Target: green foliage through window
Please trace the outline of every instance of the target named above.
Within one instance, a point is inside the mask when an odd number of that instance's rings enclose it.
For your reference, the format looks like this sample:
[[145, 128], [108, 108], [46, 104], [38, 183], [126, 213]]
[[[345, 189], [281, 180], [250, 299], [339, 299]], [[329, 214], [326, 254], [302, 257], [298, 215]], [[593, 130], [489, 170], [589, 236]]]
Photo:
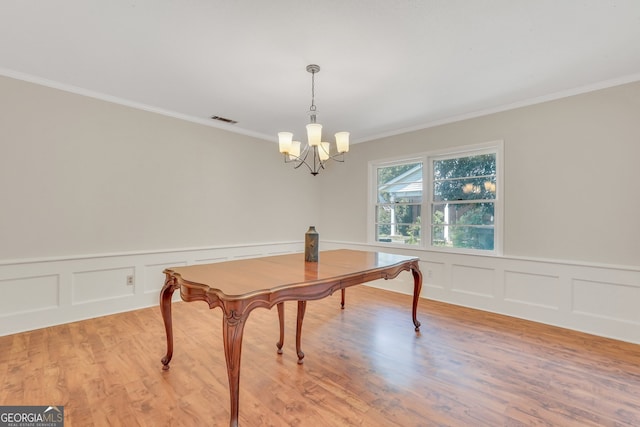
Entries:
[[372, 176], [375, 192], [375, 202], [372, 206], [375, 226], [375, 241], [433, 248], [446, 248], [479, 251], [496, 251], [496, 219], [498, 206], [497, 191], [502, 184], [498, 179], [498, 157], [502, 149], [502, 142], [471, 147], [444, 155], [440, 153], [436, 156], [426, 154], [413, 160], [375, 165]]
[[465, 156], [433, 160], [432, 164], [433, 174], [433, 185], [431, 210], [432, 222], [432, 245], [456, 248], [464, 248], [482, 250], [494, 250], [494, 231], [496, 184], [496, 153], [469, 156]]
[[400, 243], [415, 245], [419, 244], [421, 239], [421, 232], [420, 219], [423, 199], [422, 194], [422, 162], [381, 167], [377, 168], [376, 216], [376, 241]]

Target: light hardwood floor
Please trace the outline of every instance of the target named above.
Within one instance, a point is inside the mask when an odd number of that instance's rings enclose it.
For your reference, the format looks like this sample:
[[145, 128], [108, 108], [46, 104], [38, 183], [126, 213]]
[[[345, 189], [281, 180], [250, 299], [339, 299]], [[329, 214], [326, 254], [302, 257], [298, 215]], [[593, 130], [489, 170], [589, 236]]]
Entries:
[[[410, 315], [410, 297], [362, 286], [348, 289], [346, 310], [339, 309], [339, 294], [307, 305], [303, 335], [304, 365], [297, 365], [295, 350], [295, 302], [286, 303], [287, 322], [284, 355], [276, 354], [278, 327], [276, 310], [257, 309], [250, 315], [245, 331], [241, 368], [240, 423], [243, 427], [270, 426], [640, 426], [640, 346], [426, 300], [420, 302], [421, 333], [415, 334]], [[170, 371], [162, 371], [160, 360], [166, 349], [161, 315], [157, 307], [53, 327], [0, 338], [0, 405], [65, 405], [65, 426], [228, 426], [229, 395], [221, 335], [221, 310], [209, 310], [205, 303], [174, 303], [175, 352]]]

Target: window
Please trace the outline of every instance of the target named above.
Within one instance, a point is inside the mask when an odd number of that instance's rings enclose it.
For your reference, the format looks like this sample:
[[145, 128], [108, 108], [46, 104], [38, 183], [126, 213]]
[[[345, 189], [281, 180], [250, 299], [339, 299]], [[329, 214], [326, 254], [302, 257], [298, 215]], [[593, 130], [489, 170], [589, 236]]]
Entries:
[[371, 178], [375, 194], [370, 213], [373, 218], [373, 241], [385, 244], [408, 245], [426, 249], [478, 253], [499, 253], [501, 246], [501, 217], [502, 205], [500, 197], [502, 183], [500, 162], [503, 142], [494, 142], [487, 144], [460, 148], [446, 152], [426, 153], [418, 158], [389, 162], [376, 162], [371, 164]]
[[420, 221], [422, 204], [423, 200], [422, 196], [423, 166], [422, 162], [412, 162], [376, 167], [376, 186], [375, 229], [376, 241], [383, 242], [390, 242], [415, 245], [420, 244], [421, 238], [421, 230]]
[[431, 245], [454, 248], [464, 248], [482, 250], [494, 250], [494, 234], [496, 186], [496, 152], [483, 154], [447, 156], [430, 159], [432, 189], [430, 198], [431, 212]]

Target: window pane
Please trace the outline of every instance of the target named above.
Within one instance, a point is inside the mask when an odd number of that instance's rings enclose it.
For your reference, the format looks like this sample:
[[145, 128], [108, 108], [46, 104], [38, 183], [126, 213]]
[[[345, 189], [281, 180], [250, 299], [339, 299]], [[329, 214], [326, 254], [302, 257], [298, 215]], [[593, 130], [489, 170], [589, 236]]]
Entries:
[[421, 205], [395, 204], [391, 205], [378, 205], [376, 208], [376, 221], [380, 223], [384, 222], [387, 223], [405, 223], [412, 224], [416, 222], [421, 214]]
[[[376, 228], [376, 241], [381, 242], [388, 242], [412, 245], [416, 245], [420, 244], [421, 238], [421, 227], [419, 222], [412, 224], [378, 224]], [[389, 231], [393, 229], [393, 233]]]
[[423, 186], [423, 162], [414, 162], [399, 165], [380, 167], [376, 169], [376, 180], [377, 178], [375, 215], [376, 229], [376, 241], [415, 245], [420, 244], [421, 230], [420, 221]]
[[469, 200], [490, 199], [495, 199], [496, 190], [495, 175], [490, 177], [470, 178], [463, 178], [451, 180], [434, 181], [433, 197], [433, 201]]
[[421, 232], [420, 218], [421, 212], [421, 205], [404, 205], [395, 204], [391, 205], [380, 205], [376, 207], [376, 217], [377, 229], [376, 241], [411, 244], [417, 244], [420, 242]]
[[484, 154], [479, 155], [440, 160], [433, 160], [434, 173], [433, 178], [433, 201], [466, 200], [495, 199], [496, 187], [496, 154]]
[[485, 250], [494, 250], [494, 203], [456, 203], [454, 204], [442, 204], [434, 205], [432, 211], [432, 245], [441, 247], [462, 248]]
[[432, 225], [432, 246], [448, 246], [452, 247], [452, 244], [448, 244], [448, 237], [449, 227], [442, 225]]
[[494, 250], [494, 233], [496, 186], [496, 164], [497, 152], [488, 154], [473, 155], [433, 160], [433, 182], [431, 218], [431, 242], [433, 246], [487, 250]]
[[409, 172], [415, 172], [415, 168], [422, 169], [422, 162], [417, 162], [415, 163], [410, 163], [392, 166], [380, 167], [377, 170], [378, 181], [377, 179], [378, 188], [379, 186], [397, 181], [415, 181], [412, 177], [416, 178], [413, 173], [406, 174]]
[[389, 224], [391, 221], [391, 210], [392, 210], [390, 205], [380, 205], [376, 206], [376, 222], [378, 223], [382, 223]]
[[490, 227], [462, 226], [434, 226], [432, 229], [432, 244], [435, 246], [457, 248], [464, 248], [486, 250], [494, 250], [494, 229]]
[[390, 224], [378, 224], [376, 228], [376, 241], [381, 242], [390, 242], [392, 241], [390, 233]]
[[399, 202], [420, 203], [422, 200], [422, 163], [410, 163], [408, 164], [377, 168], [377, 203], [392, 203]]
[[403, 237], [403, 243], [407, 244], [416, 245], [420, 244], [421, 238], [421, 227], [419, 222], [412, 224], [398, 224], [398, 235]]
[[434, 175], [434, 179], [438, 180], [471, 177], [490, 176], [496, 174], [496, 153], [486, 154], [433, 161]]
[[439, 204], [433, 205], [432, 216], [432, 225], [488, 225], [492, 226], [494, 223], [494, 203], [451, 203], [449, 204]]

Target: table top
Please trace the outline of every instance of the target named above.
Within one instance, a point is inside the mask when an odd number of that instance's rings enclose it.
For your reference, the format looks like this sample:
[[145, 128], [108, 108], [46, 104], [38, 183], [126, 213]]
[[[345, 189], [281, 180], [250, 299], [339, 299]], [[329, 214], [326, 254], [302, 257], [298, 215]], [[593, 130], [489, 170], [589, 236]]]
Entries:
[[352, 276], [359, 272], [381, 270], [419, 259], [414, 257], [378, 252], [347, 250], [320, 251], [318, 262], [305, 262], [303, 253], [298, 253], [221, 262], [217, 263], [168, 268], [164, 272], [177, 278], [183, 283], [214, 289], [228, 297], [239, 297], [254, 293], [274, 292], [284, 288], [293, 288], [342, 277]]

